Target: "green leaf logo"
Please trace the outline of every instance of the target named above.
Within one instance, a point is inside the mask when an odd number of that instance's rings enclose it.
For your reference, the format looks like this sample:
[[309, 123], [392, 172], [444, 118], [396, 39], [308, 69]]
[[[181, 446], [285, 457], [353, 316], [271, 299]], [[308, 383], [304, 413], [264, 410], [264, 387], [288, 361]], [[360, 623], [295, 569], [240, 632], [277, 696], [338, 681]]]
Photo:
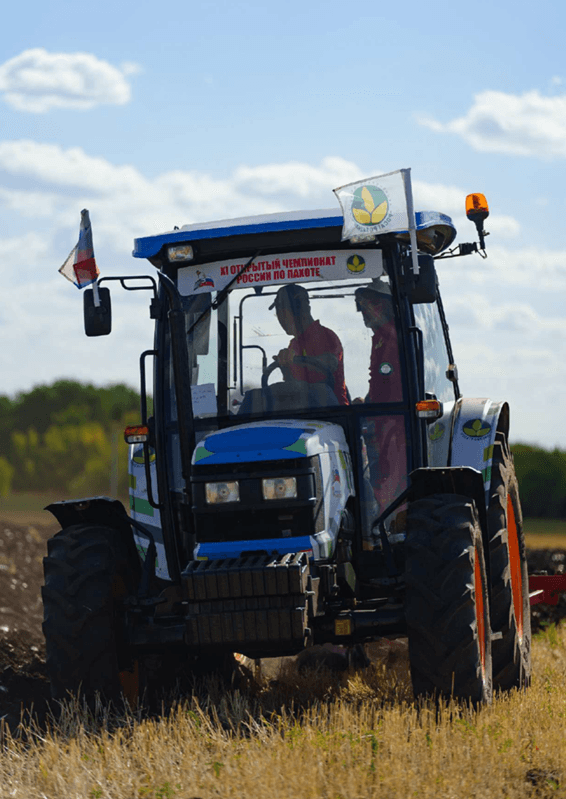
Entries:
[[[145, 464], [144, 450], [144, 446], [145, 445], [141, 444], [134, 450], [132, 458], [133, 462], [137, 464]], [[156, 458], [155, 451], [152, 447], [149, 447], [149, 462], [152, 463], [154, 462]]]
[[432, 442], [437, 441], [441, 439], [444, 433], [444, 425], [438, 422], [429, 428], [429, 437]]
[[470, 437], [479, 438], [483, 437], [489, 434], [491, 430], [491, 425], [485, 423], [480, 419], [475, 419], [465, 423], [463, 430], [464, 434]]
[[352, 214], [358, 223], [366, 226], [379, 224], [386, 217], [389, 207], [387, 198], [384, 191], [374, 186], [363, 186], [356, 189], [354, 193], [354, 197], [352, 205]]
[[362, 256], [357, 255], [350, 256], [347, 260], [347, 267], [349, 271], [356, 273], [362, 273], [365, 269], [366, 263]]

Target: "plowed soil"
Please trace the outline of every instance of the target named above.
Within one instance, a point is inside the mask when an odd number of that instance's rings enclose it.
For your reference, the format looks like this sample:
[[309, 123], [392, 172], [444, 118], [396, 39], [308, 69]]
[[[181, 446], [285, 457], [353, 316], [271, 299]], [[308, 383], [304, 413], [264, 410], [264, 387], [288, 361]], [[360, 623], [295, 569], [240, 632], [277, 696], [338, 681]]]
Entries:
[[[14, 731], [21, 720], [29, 719], [30, 713], [42, 719], [47, 709], [49, 698], [49, 686], [45, 671], [45, 649], [41, 626], [42, 619], [41, 588], [43, 581], [42, 560], [46, 552], [46, 540], [59, 530], [57, 523], [48, 514], [4, 513], [0, 512], [0, 718]], [[529, 571], [545, 571], [550, 574], [564, 572], [566, 564], [566, 550], [554, 549], [528, 550]], [[566, 594], [561, 596], [557, 606], [536, 605], [532, 610], [533, 633], [543, 624], [558, 621], [566, 616]]]
[[42, 560], [46, 552], [46, 540], [58, 531], [59, 527], [54, 519], [50, 523], [50, 514], [32, 514], [18, 513], [4, 514], [0, 513], [0, 715], [13, 728], [32, 711], [41, 717], [45, 713], [49, 692], [49, 686], [45, 673], [45, 646], [41, 627], [42, 609], [40, 588], [43, 582]]

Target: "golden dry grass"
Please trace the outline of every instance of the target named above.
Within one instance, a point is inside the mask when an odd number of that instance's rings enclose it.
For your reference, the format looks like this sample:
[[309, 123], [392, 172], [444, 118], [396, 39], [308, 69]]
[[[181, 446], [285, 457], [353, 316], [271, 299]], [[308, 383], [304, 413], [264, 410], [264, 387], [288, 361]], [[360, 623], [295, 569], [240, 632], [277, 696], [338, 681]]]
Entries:
[[224, 693], [217, 682], [209, 681], [193, 699], [181, 703], [164, 718], [143, 719], [130, 713], [112, 721], [102, 713], [96, 721], [75, 706], [69, 706], [48, 732], [33, 731], [27, 743], [6, 736], [0, 759], [0, 795], [8, 799], [208, 799], [216, 796], [225, 799], [359, 799], [367, 797], [483, 797], [547, 797], [566, 796], [566, 629], [551, 628], [534, 643], [534, 678], [529, 691], [500, 697], [490, 706], [477, 711], [449, 704], [438, 711], [429, 703], [418, 707], [411, 698], [405, 663], [386, 673], [379, 665], [367, 673], [334, 678], [323, 674], [300, 677], [288, 668], [277, 684], [253, 686], [247, 690]]
[[533, 548], [566, 548], [566, 521], [555, 519], [540, 519], [526, 518], [524, 521], [524, 527], [527, 546]]

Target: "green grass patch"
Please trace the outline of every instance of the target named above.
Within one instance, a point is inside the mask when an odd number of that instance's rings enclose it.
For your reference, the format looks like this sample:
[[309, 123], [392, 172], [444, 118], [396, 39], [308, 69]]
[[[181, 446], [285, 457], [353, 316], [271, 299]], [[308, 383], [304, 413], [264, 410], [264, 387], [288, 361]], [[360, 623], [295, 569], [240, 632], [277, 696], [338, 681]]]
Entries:
[[562, 535], [566, 538], [566, 520], [556, 519], [528, 518], [524, 518], [524, 530], [526, 535]]
[[7, 512], [25, 512], [27, 511], [34, 512], [42, 510], [46, 505], [64, 498], [56, 495], [52, 492], [47, 493], [35, 492], [14, 492], [0, 499], [0, 510]]
[[[48, 505], [55, 502], [67, 499], [80, 499], [81, 495], [72, 497], [53, 491], [49, 492], [14, 492], [5, 497], [0, 498], [0, 512], [36, 512], [41, 511]], [[124, 504], [127, 509], [129, 505], [129, 501], [127, 496], [120, 496], [119, 498]]]

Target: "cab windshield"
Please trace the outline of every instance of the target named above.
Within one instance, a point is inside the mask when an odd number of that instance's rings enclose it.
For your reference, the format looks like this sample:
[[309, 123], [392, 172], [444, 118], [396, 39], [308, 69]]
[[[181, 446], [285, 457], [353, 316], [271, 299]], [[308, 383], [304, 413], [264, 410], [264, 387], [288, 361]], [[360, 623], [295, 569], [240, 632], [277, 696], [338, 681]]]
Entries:
[[[388, 279], [383, 275], [371, 281], [354, 280], [290, 283], [234, 289], [218, 309], [211, 310], [190, 336], [192, 398], [195, 420], [228, 415], [252, 420], [267, 415], [309, 410], [317, 411], [366, 402], [390, 403], [402, 401], [402, 383], [396, 322]], [[191, 327], [197, 312], [214, 301], [216, 294], [187, 298], [187, 330]]]
[[[254, 281], [240, 281], [216, 307], [218, 291], [225, 287], [208, 265], [179, 271], [178, 284], [186, 316], [193, 413], [196, 444], [216, 429], [273, 419], [305, 418], [338, 423], [350, 428], [350, 443], [361, 477], [361, 512], [365, 537], [370, 535], [372, 519], [405, 489], [407, 473], [404, 392], [405, 381], [399, 347], [398, 326], [389, 280], [382, 268], [359, 276], [349, 271], [330, 280], [322, 273], [318, 280]], [[165, 361], [165, 397], [169, 412], [171, 442], [171, 483], [180, 491], [182, 486], [172, 361]]]

